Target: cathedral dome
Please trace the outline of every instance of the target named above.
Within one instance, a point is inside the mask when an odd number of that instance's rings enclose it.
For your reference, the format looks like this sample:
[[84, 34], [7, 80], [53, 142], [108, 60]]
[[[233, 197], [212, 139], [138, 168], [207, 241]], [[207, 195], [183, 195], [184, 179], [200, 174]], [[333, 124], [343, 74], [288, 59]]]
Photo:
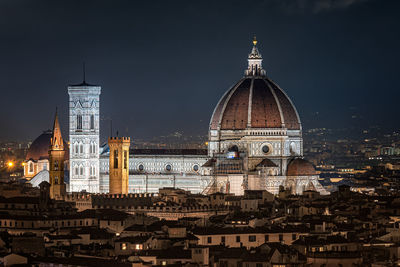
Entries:
[[249, 65], [244, 77], [226, 92], [220, 100], [214, 110], [210, 123], [210, 130], [239, 130], [246, 129], [285, 128], [291, 130], [301, 130], [301, 125], [299, 116], [292, 102], [283, 90], [275, 83], [267, 77], [261, 65], [262, 58], [256, 46], [256, 41], [251, 52], [248, 58]]
[[296, 158], [291, 161], [288, 165], [287, 170], [287, 176], [305, 176], [316, 175], [316, 172], [314, 166], [308, 161], [300, 158]]
[[[51, 142], [52, 132], [51, 130], [46, 130], [48, 131], [45, 131], [39, 136], [34, 140], [29, 148], [26, 156], [26, 160], [32, 160], [36, 161], [42, 159], [48, 159], [49, 157], [49, 151]], [[65, 155], [65, 159], [68, 159], [68, 147], [65, 141], [64, 142], [64, 147], [66, 151]]]

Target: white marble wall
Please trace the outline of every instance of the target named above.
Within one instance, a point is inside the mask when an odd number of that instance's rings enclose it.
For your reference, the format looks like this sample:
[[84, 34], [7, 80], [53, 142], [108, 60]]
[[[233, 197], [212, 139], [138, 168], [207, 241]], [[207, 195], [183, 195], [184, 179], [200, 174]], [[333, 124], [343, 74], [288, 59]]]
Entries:
[[[99, 193], [99, 152], [100, 116], [100, 99], [101, 87], [95, 86], [81, 85], [83, 86], [68, 86], [69, 100], [69, 116], [70, 166], [70, 191], [77, 192], [84, 190], [88, 192]], [[82, 129], [78, 129], [77, 115], [82, 116]], [[91, 116], [93, 116], [94, 122], [93, 129], [91, 126]], [[94, 171], [90, 171], [91, 167]]]

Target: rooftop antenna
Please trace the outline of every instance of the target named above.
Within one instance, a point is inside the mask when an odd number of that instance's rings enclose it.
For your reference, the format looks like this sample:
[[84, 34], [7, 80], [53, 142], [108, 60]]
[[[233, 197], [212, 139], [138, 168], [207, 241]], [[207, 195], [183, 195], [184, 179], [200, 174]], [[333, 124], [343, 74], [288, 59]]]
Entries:
[[110, 137], [113, 137], [113, 133], [112, 124], [112, 119], [110, 119]]
[[85, 75], [86, 77], [85, 72], [85, 62], [83, 62], [83, 83], [86, 83]]

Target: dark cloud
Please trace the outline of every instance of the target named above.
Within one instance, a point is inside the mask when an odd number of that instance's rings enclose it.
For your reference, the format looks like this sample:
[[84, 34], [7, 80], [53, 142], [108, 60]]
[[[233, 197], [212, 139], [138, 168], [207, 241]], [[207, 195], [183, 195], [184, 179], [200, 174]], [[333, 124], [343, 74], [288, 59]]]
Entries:
[[281, 8], [284, 12], [293, 14], [300, 13], [315, 13], [326, 12], [335, 10], [340, 9], [344, 9], [354, 5], [360, 4], [372, 0], [266, 0], [267, 3], [271, 3]]

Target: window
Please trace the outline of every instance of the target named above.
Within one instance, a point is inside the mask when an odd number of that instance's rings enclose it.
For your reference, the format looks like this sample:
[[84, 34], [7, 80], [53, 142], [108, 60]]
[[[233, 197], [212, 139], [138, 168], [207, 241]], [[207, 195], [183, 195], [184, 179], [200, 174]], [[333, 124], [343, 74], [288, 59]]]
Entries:
[[283, 241], [283, 234], [279, 234], [279, 241]]
[[79, 168], [77, 167], [75, 167], [75, 175], [79, 175]]
[[140, 170], [138, 171], [143, 171], [144, 169], [144, 167], [141, 163], [138, 168]]
[[198, 165], [194, 165], [193, 168], [193, 169], [196, 173], [199, 169], [199, 166]]
[[208, 237], [207, 238], [207, 242], [208, 244], [212, 243], [212, 237], [210, 236]]
[[82, 115], [77, 115], [76, 121], [77, 119], [77, 123], [76, 127], [77, 125], [76, 129], [78, 130], [82, 130]]
[[114, 150], [114, 169], [118, 168], [118, 150]]
[[265, 242], [269, 242], [269, 235], [265, 235]]
[[264, 154], [268, 154], [268, 153], [270, 150], [268, 145], [266, 145], [262, 147], [262, 151]]
[[83, 166], [80, 166], [80, 175], [83, 175]]
[[94, 115], [90, 115], [90, 129], [93, 130], [94, 130]]
[[127, 169], [128, 163], [128, 159], [127, 152], [125, 149], [124, 154], [124, 169]]
[[237, 243], [241, 242], [240, 236], [236, 236], [236, 241]]
[[75, 144], [75, 154], [78, 154], [79, 152], [79, 145], [77, 144]]
[[297, 239], [297, 235], [296, 234], [292, 234], [292, 240], [296, 240]]
[[91, 144], [90, 142], [90, 151], [88, 151], [92, 154], [96, 153], [96, 143], [92, 142]]
[[95, 172], [95, 167], [94, 166], [90, 166], [90, 176], [95, 176], [96, 175]]
[[58, 160], [55, 160], [54, 165], [54, 170], [57, 171], [58, 171], [59, 167], [59, 163]]
[[29, 164], [29, 172], [33, 172], [33, 164], [31, 161]]
[[83, 144], [80, 144], [80, 153], [83, 154]]
[[172, 168], [171, 165], [167, 164], [169, 165], [166, 165], [166, 169], [167, 171], [171, 171]]
[[221, 236], [221, 243], [224, 244], [225, 242], [225, 236]]
[[256, 236], [254, 235], [249, 235], [249, 239], [248, 237], [249, 241], [250, 242], [255, 242], [256, 240]]

